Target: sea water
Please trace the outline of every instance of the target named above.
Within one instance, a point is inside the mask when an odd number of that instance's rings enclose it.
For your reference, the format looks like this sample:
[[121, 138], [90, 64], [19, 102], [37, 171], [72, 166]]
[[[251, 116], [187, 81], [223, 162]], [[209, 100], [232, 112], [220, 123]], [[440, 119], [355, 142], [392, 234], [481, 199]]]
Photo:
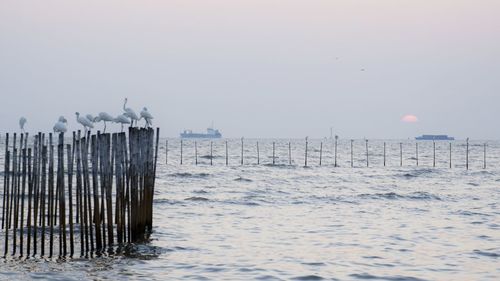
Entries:
[[[183, 165], [180, 165], [180, 140], [169, 139], [167, 160], [166, 141], [162, 138], [159, 153], [154, 205], [154, 231], [148, 243], [134, 246], [125, 254], [87, 259], [77, 257], [72, 259], [10, 258], [0, 260], [0, 279], [104, 280], [361, 280], [500, 280], [500, 142], [487, 141], [487, 162], [484, 170], [484, 141], [473, 141], [470, 145], [470, 168], [466, 171], [465, 162], [466, 146], [463, 141], [452, 141], [452, 169], [449, 168], [449, 142], [436, 142], [436, 168], [432, 142], [419, 142], [419, 166], [417, 166], [415, 140], [368, 141], [368, 168], [366, 158], [366, 144], [364, 140], [355, 140], [352, 167], [350, 140], [339, 140], [336, 167], [333, 140], [308, 140], [308, 166], [305, 167], [305, 140], [243, 139], [243, 165], [241, 165], [241, 139], [228, 139], [229, 163], [226, 167], [225, 140], [213, 140], [213, 165], [210, 165], [210, 140], [197, 140], [199, 165], [195, 165], [194, 141], [183, 141]], [[0, 168], [3, 172], [3, 146], [0, 144]], [[256, 141], [260, 148], [260, 165], [257, 165]], [[383, 165], [383, 145], [386, 141], [386, 166]], [[320, 142], [323, 142], [322, 163], [319, 167]], [[400, 142], [403, 148], [403, 167], [400, 156]], [[276, 147], [273, 166], [272, 142]], [[289, 165], [289, 141], [292, 153]]]

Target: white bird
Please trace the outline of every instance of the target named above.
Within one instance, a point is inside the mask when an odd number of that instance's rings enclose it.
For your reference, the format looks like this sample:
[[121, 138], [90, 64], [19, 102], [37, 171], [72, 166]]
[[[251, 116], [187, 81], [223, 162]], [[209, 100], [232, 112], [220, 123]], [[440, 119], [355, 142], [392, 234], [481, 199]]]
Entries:
[[142, 111], [140, 113], [141, 119], [144, 118], [146, 122], [146, 124], [145, 126], [147, 127], [152, 125], [152, 121], [153, 117], [146, 107], [144, 107]]
[[66, 127], [67, 120], [62, 116], [60, 116], [57, 123], [53, 126], [54, 133], [65, 133], [67, 130], [67, 125]]
[[120, 114], [122, 115], [119, 115], [115, 118], [112, 120], [116, 123], [122, 124], [121, 125], [121, 129], [123, 133], [123, 125], [126, 124], [130, 124], [131, 122], [131, 120], [124, 114]]
[[97, 120], [98, 122], [97, 118], [90, 114], [87, 114], [85, 117], [90, 121], [93, 123], [95, 123]]
[[133, 121], [136, 121], [136, 125], [137, 125], [137, 121], [140, 119], [137, 115], [134, 110], [130, 108], [126, 108], [126, 105], [128, 100], [126, 97], [124, 101], [123, 109], [125, 113], [124, 114], [125, 116], [131, 119], [131, 123], [133, 126]]
[[27, 119], [25, 117], [21, 117], [19, 120], [19, 123], [21, 131], [24, 133], [24, 126], [27, 122]]
[[89, 130], [86, 128], [94, 128], [92, 121], [91, 121], [86, 117], [80, 116], [80, 114], [79, 112], [75, 112], [76, 116], [77, 122], [84, 126], [85, 131]]
[[106, 131], [106, 122], [110, 122], [114, 121], [115, 118], [113, 117], [109, 114], [105, 112], [100, 112], [96, 118], [95, 116], [95, 121], [98, 122], [103, 121], [104, 123], [104, 134]]

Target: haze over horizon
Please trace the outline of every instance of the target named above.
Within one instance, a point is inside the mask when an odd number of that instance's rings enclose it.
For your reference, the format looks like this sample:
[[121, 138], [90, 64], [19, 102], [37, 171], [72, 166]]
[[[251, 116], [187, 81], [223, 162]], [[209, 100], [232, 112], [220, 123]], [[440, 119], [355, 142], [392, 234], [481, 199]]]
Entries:
[[[466, 1], [462, 0], [410, 1], [383, 0], [373, 1], [350, 0], [336, 1], [283, 1], [273, 0], [233, 1], [229, 0], [207, 1], [182, 0], [168, 1], [0, 1], [0, 133], [18, 131], [18, 121], [21, 116], [28, 118], [27, 131], [50, 131], [61, 114], [69, 120], [69, 130], [79, 129], [74, 112], [97, 114], [103, 110], [115, 116], [122, 113], [123, 98], [128, 97], [130, 106], [139, 112], [145, 105], [154, 116], [153, 124], [161, 128], [162, 136], [176, 137], [184, 128], [203, 132], [213, 121], [225, 137], [329, 137], [331, 128], [342, 138], [411, 138], [423, 134], [447, 134], [459, 138], [500, 139], [500, 78], [500, 1]], [[402, 117], [409, 114], [415, 115], [419, 121], [403, 122]], [[110, 125], [118, 131], [120, 125]]]

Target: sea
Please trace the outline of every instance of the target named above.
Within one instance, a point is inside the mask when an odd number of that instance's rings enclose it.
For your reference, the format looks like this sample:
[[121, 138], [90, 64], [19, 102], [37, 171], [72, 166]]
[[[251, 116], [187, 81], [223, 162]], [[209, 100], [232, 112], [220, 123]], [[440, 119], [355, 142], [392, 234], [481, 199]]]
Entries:
[[[418, 141], [418, 166], [415, 140], [353, 140], [339, 139], [336, 153], [333, 139], [308, 139], [306, 161], [306, 139], [242, 139], [197, 140], [183, 140], [182, 145], [182, 165], [180, 139], [160, 139], [154, 203], [153, 232], [148, 242], [131, 246], [127, 253], [88, 258], [77, 257], [61, 259], [8, 257], [0, 259], [0, 279], [7, 280], [314, 280], [500, 280], [500, 142], [470, 140], [467, 168], [467, 145], [463, 139], [452, 142], [444, 141]], [[0, 145], [0, 170], [3, 171], [3, 139]]]

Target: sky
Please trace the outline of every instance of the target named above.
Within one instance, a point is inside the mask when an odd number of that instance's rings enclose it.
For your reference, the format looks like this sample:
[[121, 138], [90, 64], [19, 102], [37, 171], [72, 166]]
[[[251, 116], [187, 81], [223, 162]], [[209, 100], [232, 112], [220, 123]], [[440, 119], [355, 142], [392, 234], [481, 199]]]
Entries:
[[[213, 123], [227, 137], [301, 138], [307, 136], [314, 138], [329, 137], [331, 129], [342, 138], [412, 138], [421, 134], [448, 134], [459, 138], [500, 139], [500, 1], [492, 0], [404, 0], [302, 0], [216, 0], [161, 0], [114, 1], [100, 0], [44, 1], [0, 0], [0, 133], [18, 131], [18, 121], [21, 116], [28, 118], [27, 131], [50, 131], [60, 114], [69, 120], [69, 130], [79, 129], [74, 112], [97, 114], [103, 111], [115, 115], [122, 114], [123, 98], [128, 97], [128, 106], [139, 112], [145, 106], [154, 116], [154, 125], [160, 127], [163, 136], [176, 137], [184, 128], [202, 132]], [[404, 122], [402, 117], [409, 114], [417, 116], [418, 122]]]

